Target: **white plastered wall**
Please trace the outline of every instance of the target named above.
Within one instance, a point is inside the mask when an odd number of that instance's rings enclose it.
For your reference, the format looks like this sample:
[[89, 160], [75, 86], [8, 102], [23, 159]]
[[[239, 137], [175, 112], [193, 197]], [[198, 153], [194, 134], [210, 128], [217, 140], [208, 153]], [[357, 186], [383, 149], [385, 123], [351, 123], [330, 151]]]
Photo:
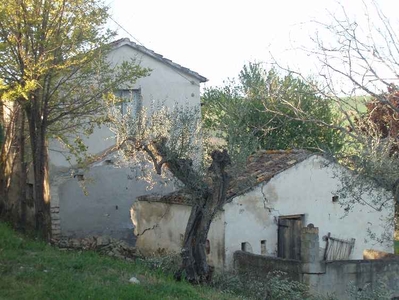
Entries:
[[[320, 253], [324, 253], [325, 241], [321, 238], [331, 232], [332, 236], [344, 239], [356, 238], [355, 247], [349, 259], [363, 259], [363, 250], [370, 249], [393, 252], [393, 243], [380, 244], [370, 238], [367, 229], [378, 236], [388, 231], [388, 235], [392, 235], [393, 224], [387, 223], [392, 217], [393, 211], [392, 207], [386, 207], [380, 212], [376, 211], [368, 206], [358, 204], [346, 215], [345, 207], [331, 200], [340, 184], [332, 165], [326, 167], [326, 160], [318, 156], [312, 156], [306, 160], [277, 175], [264, 185], [259, 185], [251, 191], [235, 198], [231, 203], [225, 205], [225, 220], [226, 224], [225, 235], [226, 263], [227, 268], [232, 268], [232, 257], [234, 252], [241, 249], [241, 242], [250, 242], [254, 253], [261, 254], [261, 240], [266, 240], [266, 255], [277, 256], [277, 222], [279, 216], [304, 214], [304, 226], [313, 223], [315, 227], [319, 227]], [[386, 197], [382, 192], [376, 197]], [[370, 200], [370, 196], [363, 194], [364, 198]]]
[[[137, 237], [136, 248], [142, 253], [147, 256], [156, 254], [175, 253], [180, 253], [184, 234], [191, 210], [191, 206], [176, 204], [169, 204], [157, 202], [138, 201], [134, 203], [131, 211], [133, 224], [135, 225], [135, 233]], [[216, 269], [221, 270], [224, 264], [224, 214], [221, 210], [212, 222], [208, 235], [210, 248], [210, 252], [207, 258], [209, 264], [215, 266]]]
[[[143, 100], [143, 106], [148, 107], [153, 102], [163, 102], [166, 106], [171, 107], [178, 103], [183, 105], [187, 105], [200, 108], [200, 83], [198, 79], [184, 73], [179, 70], [164, 63], [127, 45], [124, 45], [110, 52], [108, 59], [112, 64], [117, 65], [127, 61], [135, 60], [135, 62], [141, 66], [152, 70], [149, 76], [138, 79], [133, 88], [140, 89]], [[105, 126], [95, 128], [93, 134], [86, 138], [82, 133], [81, 137], [88, 148], [88, 154], [95, 155], [115, 145], [115, 138], [111, 131]], [[67, 150], [58, 141], [52, 140], [49, 144], [50, 165], [54, 171], [60, 168], [65, 169], [76, 163], [73, 157], [69, 163], [66, 159]]]

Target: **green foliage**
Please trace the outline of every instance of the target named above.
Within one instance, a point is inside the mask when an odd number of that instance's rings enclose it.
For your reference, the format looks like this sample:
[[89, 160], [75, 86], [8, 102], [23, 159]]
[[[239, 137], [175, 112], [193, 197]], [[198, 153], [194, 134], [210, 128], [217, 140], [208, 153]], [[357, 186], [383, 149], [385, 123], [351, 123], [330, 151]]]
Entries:
[[217, 289], [224, 293], [244, 296], [253, 299], [268, 299], [272, 300], [287, 299], [294, 300], [317, 299], [309, 295], [307, 285], [299, 282], [290, 280], [284, 277], [286, 273], [277, 271], [267, 275], [266, 278], [261, 281], [250, 274], [246, 274], [245, 276], [239, 276], [235, 274], [226, 273], [220, 274], [216, 274], [213, 279], [212, 285]]
[[[72, 299], [136, 299], [140, 300], [187, 299], [201, 300], [210, 299], [236, 299], [229, 296], [223, 295], [218, 292], [207, 287], [193, 286], [185, 282], [175, 282], [172, 277], [153, 270], [140, 260], [132, 262], [103, 256], [90, 251], [62, 251], [39, 241], [32, 240], [18, 235], [4, 224], [0, 222], [0, 299], [47, 299], [51, 300]], [[141, 280], [139, 285], [131, 284], [127, 281], [133, 276]]]
[[158, 255], [155, 255], [151, 257], [148, 257], [142, 262], [150, 268], [159, 272], [172, 276], [179, 270], [182, 262], [182, 257], [178, 254], [163, 254]]
[[[126, 161], [142, 168], [138, 177], [146, 181], [151, 185], [157, 180], [162, 179], [158, 175], [167, 180], [169, 174], [166, 172], [162, 172], [162, 168], [171, 161], [176, 160], [188, 160], [193, 164], [189, 166], [199, 172], [198, 175], [202, 172], [202, 146], [204, 137], [202, 133], [200, 113], [198, 108], [177, 103], [172, 107], [168, 107], [162, 102], [152, 103], [151, 107], [144, 107], [138, 112], [134, 114], [128, 109], [127, 113], [123, 115], [115, 104], [120, 101], [115, 97], [113, 101], [109, 103], [107, 124], [116, 135], [119, 148]], [[201, 183], [200, 177], [185, 182], [186, 188], [190, 185], [195, 186]], [[181, 180], [180, 176], [184, 177], [188, 174], [183, 174], [186, 170], [182, 171], [174, 169], [173, 174]], [[158, 146], [164, 142], [166, 143], [159, 150]], [[162, 155], [162, 159], [158, 158]]]
[[27, 117], [32, 140], [40, 139], [43, 133], [48, 137], [55, 138], [68, 145], [75, 156], [83, 152], [85, 148], [75, 139], [76, 135], [83, 135], [92, 131], [94, 127], [104, 121], [103, 96], [121, 87], [128, 88], [132, 86], [138, 77], [147, 75], [149, 70], [141, 68], [133, 61], [126, 61], [117, 66], [111, 65], [107, 60], [107, 55], [112, 48], [111, 40], [115, 37], [115, 32], [106, 30], [105, 26], [109, 16], [108, 7], [98, 0], [56, 0], [52, 1], [30, 0], [3, 0], [0, 4], [0, 101], [15, 101], [23, 107]]
[[228, 145], [234, 145], [232, 150], [239, 153], [244, 150], [240, 145], [244, 145], [250, 151], [259, 147], [265, 149], [278, 149], [299, 148], [316, 149], [325, 148], [336, 149], [340, 147], [337, 133], [333, 130], [315, 123], [301, 120], [297, 112], [306, 112], [308, 119], [316, 119], [328, 124], [332, 123], [334, 119], [334, 114], [328, 101], [319, 96], [313, 86], [290, 74], [281, 77], [274, 69], [267, 71], [259, 64], [251, 63], [243, 68], [239, 75], [239, 83], [231, 81], [223, 87], [207, 89], [202, 98], [204, 123], [207, 128], [226, 141]]
[[389, 291], [384, 283], [377, 281], [377, 283], [375, 287], [373, 287], [369, 284], [365, 284], [364, 288], [360, 289], [352, 282], [348, 284], [347, 293], [350, 299], [359, 300], [387, 300], [391, 299]]

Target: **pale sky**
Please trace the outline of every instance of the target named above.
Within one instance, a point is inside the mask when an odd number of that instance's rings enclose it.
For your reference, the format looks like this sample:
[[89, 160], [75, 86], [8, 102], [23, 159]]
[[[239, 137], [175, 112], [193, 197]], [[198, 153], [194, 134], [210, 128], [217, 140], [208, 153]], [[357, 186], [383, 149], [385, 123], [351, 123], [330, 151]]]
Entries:
[[[272, 62], [270, 53], [283, 64], [292, 67], [300, 68], [306, 72], [312, 73], [312, 62], [308, 61], [306, 56], [291, 49], [299, 45], [307, 45], [310, 36], [314, 35], [315, 25], [311, 20], [324, 21], [328, 20], [328, 13], [334, 14], [338, 9], [336, 0], [249, 0], [243, 1], [229, 0], [204, 0], [200, 1], [180, 0], [146, 0], [142, 1], [122, 0], [105, 0], [107, 4], [111, 6], [112, 17], [135, 38], [146, 47], [174, 61], [199, 73], [209, 79], [207, 86], [221, 85], [226, 78], [236, 76], [246, 62], [251, 61]], [[342, 0], [345, 10], [357, 17], [361, 17], [363, 12], [361, 0]], [[380, 4], [384, 11], [397, 12], [399, 8], [398, 0], [379, 0]], [[118, 29], [119, 37], [127, 37], [134, 41], [134, 39], [121, 29]], [[114, 29], [118, 28], [111, 20], [110, 24]]]

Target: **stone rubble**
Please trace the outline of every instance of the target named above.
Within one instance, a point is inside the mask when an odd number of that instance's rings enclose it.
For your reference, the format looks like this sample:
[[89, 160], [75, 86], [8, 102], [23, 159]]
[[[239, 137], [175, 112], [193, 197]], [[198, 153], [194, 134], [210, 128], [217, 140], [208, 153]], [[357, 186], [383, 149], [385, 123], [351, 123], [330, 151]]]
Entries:
[[69, 238], [65, 237], [61, 238], [55, 243], [60, 249], [65, 250], [90, 250], [95, 251], [99, 253], [113, 257], [129, 260], [137, 258], [139, 256], [135, 248], [129, 245], [125, 242], [117, 239], [113, 239], [107, 236], [92, 236], [94, 237], [80, 238]]
[[130, 283], [135, 284], [140, 284], [140, 281], [135, 277], [131, 277], [129, 280]]

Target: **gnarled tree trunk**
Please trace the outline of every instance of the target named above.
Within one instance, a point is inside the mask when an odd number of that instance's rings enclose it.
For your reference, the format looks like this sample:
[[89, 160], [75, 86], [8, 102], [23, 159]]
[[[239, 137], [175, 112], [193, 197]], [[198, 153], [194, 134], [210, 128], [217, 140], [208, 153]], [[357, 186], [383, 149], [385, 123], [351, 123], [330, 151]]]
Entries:
[[[154, 143], [154, 149], [156, 156], [152, 152], [152, 157], [155, 168], [159, 174], [164, 163], [173, 174], [177, 178], [184, 183], [188, 193], [192, 195], [192, 208], [186, 229], [181, 253], [182, 261], [182, 266], [175, 275], [176, 280], [180, 280], [184, 272], [187, 281], [194, 283], [200, 283], [209, 281], [211, 279], [212, 271], [206, 260], [206, 252], [205, 248], [208, 234], [211, 223], [216, 214], [223, 206], [226, 200], [226, 193], [229, 181], [229, 177], [225, 170], [226, 166], [230, 164], [230, 158], [226, 150], [222, 151], [214, 151], [211, 156], [212, 158], [212, 163], [208, 170], [208, 176], [210, 180], [204, 180], [194, 169], [191, 160], [178, 158], [178, 156], [172, 155], [173, 159], [168, 159], [166, 145], [166, 140], [162, 140], [158, 143]], [[157, 160], [156, 155], [161, 157], [160, 161]], [[148, 146], [146, 152], [152, 151]]]
[[175, 279], [180, 280], [183, 272], [185, 273], [185, 277], [189, 282], [196, 283], [206, 282], [211, 279], [212, 271], [206, 260], [206, 252], [205, 248], [210, 225], [212, 221], [212, 215], [206, 212], [207, 208], [198, 204], [194, 204], [190, 215], [186, 229], [183, 245], [181, 252], [182, 261], [182, 265], [178, 272], [175, 275]]
[[180, 154], [168, 147], [168, 140], [165, 136], [149, 143], [144, 143], [134, 137], [128, 137], [122, 143], [120, 147], [125, 145], [127, 153], [131, 152], [141, 151], [147, 154], [151, 160], [156, 172], [160, 175], [164, 165], [169, 169], [174, 176], [184, 184], [185, 188], [185, 193], [189, 195], [192, 208], [190, 216], [187, 224], [181, 253], [182, 261], [182, 265], [175, 275], [176, 280], [180, 280], [183, 274], [188, 281], [192, 283], [201, 283], [211, 280], [212, 271], [206, 260], [206, 246], [207, 238], [211, 222], [226, 202], [229, 177], [226, 171], [226, 167], [231, 163], [230, 157], [226, 150], [220, 151], [216, 150], [211, 153], [212, 162], [207, 172], [200, 172], [194, 167], [191, 159], [185, 158], [181, 158]]

